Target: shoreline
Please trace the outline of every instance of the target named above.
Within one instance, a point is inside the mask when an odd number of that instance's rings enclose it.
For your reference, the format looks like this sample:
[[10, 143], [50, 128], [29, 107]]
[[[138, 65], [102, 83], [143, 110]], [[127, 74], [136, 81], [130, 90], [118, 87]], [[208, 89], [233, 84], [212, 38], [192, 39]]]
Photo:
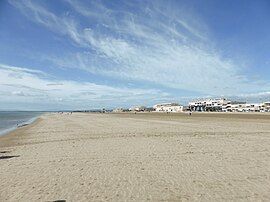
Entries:
[[37, 117], [32, 121], [26, 125], [20, 126], [15, 127], [9, 131], [5, 133], [0, 135], [0, 148], [9, 147], [11, 147], [17, 145], [17, 142], [13, 140], [15, 139], [23, 137], [27, 135], [25, 132], [27, 130], [37, 125], [42, 119], [42, 115], [41, 115]]
[[16, 125], [15, 124], [12, 126], [11, 126], [8, 128], [0, 130], [0, 137], [7, 135], [12, 132], [20, 128], [25, 127], [32, 124], [39, 118], [45, 114], [47, 114], [47, 112], [41, 112], [40, 114], [32, 117], [27, 120], [24, 121]]

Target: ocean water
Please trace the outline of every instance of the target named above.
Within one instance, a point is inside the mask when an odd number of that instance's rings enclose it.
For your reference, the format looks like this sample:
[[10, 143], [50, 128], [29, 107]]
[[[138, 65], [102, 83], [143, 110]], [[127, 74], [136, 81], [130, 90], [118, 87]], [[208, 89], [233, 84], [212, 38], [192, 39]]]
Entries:
[[0, 135], [6, 134], [7, 133], [15, 129], [19, 126], [33, 122], [36, 118], [42, 114], [44, 112], [24, 112], [18, 111], [20, 112], [11, 111], [13, 112], [4, 111], [0, 111]]

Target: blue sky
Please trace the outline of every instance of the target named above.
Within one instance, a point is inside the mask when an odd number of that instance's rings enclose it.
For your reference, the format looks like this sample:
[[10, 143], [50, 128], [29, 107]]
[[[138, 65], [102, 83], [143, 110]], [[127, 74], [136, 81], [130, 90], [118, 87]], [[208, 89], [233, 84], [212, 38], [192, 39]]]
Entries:
[[142, 105], [150, 106], [158, 102], [166, 102], [175, 101], [186, 104], [188, 100], [200, 97], [218, 97], [223, 96], [255, 102], [270, 99], [270, 2], [266, 0], [250, 1], [231, 1], [202, 0], [192, 1], [76, 1], [70, 0], [55, 1], [51, 0], [43, 1], [20, 1], [0, 1], [0, 110], [44, 110], [110, 108], [123, 106]]

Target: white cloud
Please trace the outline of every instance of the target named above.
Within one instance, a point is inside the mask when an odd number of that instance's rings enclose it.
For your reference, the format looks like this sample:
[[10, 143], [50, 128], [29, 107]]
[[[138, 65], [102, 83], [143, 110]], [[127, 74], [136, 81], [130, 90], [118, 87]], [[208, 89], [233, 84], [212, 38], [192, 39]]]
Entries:
[[138, 3], [127, 2], [122, 6], [126, 9], [119, 8], [113, 9], [107, 7], [98, 1], [92, 1], [87, 5], [80, 2], [67, 0], [68, 4], [85, 19], [89, 22], [89, 26], [82, 26], [77, 18], [58, 15], [41, 6], [37, 2], [25, 1], [11, 1], [11, 4], [18, 8], [29, 18], [59, 34], [68, 36], [77, 46], [82, 47], [87, 50], [83, 52], [79, 51], [71, 55], [67, 53], [65, 57], [56, 58], [54, 57], [50, 59], [61, 67], [78, 68], [88, 71], [94, 74], [104, 75], [123, 80], [136, 80], [152, 82], [156, 84], [178, 89], [191, 90], [214, 95], [224, 94], [224, 95], [262, 91], [268, 91], [270, 87], [268, 83], [264, 81], [253, 80], [244, 75], [241, 66], [238, 62], [223, 58], [217, 49], [213, 48], [215, 44], [210, 39], [209, 29], [205, 23], [184, 7], [176, 9], [173, 5], [158, 2], [141, 5]]
[[21, 91], [14, 91], [10, 94], [15, 95], [22, 96], [26, 96], [26, 94]]
[[0, 64], [1, 69], [4, 70], [8, 70], [13, 72], [14, 73], [20, 73], [22, 72], [34, 74], [45, 75], [47, 75], [43, 72], [38, 70], [26, 68], [11, 66], [3, 64]]
[[65, 80], [58, 80], [52, 79], [48, 74], [45, 78], [43, 72], [25, 68], [16, 67], [0, 64], [0, 97], [1, 103], [16, 102], [14, 103], [22, 104], [21, 109], [32, 103], [46, 105], [48, 109], [54, 108], [54, 104], [58, 102], [58, 107], [65, 106], [75, 109], [80, 108], [86, 109], [96, 107], [108, 107], [125, 105], [129, 102], [144, 102], [148, 99], [167, 96], [165, 94], [157, 90], [149, 90], [129, 88], [119, 88], [87, 82], [80, 82]]
[[235, 95], [231, 96], [230, 97], [235, 100], [238, 100], [250, 102], [261, 102], [270, 101], [270, 92], [257, 92], [257, 93], [241, 94], [240, 94], [236, 96]]

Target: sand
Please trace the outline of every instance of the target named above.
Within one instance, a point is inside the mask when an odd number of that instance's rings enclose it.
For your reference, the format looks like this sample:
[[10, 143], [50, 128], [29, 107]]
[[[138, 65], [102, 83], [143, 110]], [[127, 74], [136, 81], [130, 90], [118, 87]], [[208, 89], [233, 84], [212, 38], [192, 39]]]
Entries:
[[248, 114], [224, 114], [210, 113], [194, 114], [190, 117], [186, 114], [159, 114], [155, 113], [119, 114], [105, 114], [75, 113], [71, 115], [50, 114], [44, 115], [34, 123], [0, 138], [0, 201], [54, 201], [58, 200], [75, 201], [270, 201], [270, 115]]

